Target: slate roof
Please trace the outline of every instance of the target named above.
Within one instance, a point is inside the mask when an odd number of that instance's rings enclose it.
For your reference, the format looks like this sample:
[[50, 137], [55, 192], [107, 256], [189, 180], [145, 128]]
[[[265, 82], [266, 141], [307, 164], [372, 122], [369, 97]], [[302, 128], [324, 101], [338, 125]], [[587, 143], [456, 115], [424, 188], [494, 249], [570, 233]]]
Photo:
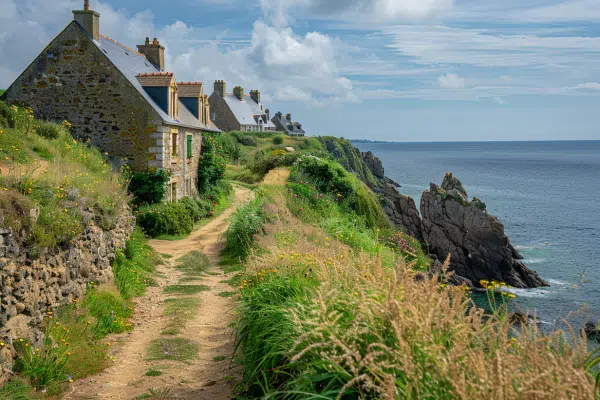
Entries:
[[[306, 132], [291, 120], [288, 119], [287, 116], [282, 116], [280, 120], [280, 122], [288, 134], [293, 135], [306, 134]], [[290, 124], [294, 126], [290, 130]], [[277, 118], [277, 114], [276, 116], [273, 118]]]
[[[141, 85], [136, 77], [139, 74], [159, 74], [163, 75], [168, 73], [159, 71], [153, 64], [149, 62], [145, 56], [132, 49], [105, 36], [101, 36], [99, 41], [93, 41], [115, 66], [128, 80], [138, 91], [160, 116], [163, 121], [169, 125], [179, 126], [210, 131], [219, 132], [219, 130], [202, 124], [180, 100], [179, 103], [179, 119], [176, 120], [170, 117], [146, 92]], [[81, 26], [79, 27], [85, 32]]]
[[227, 104], [239, 123], [242, 125], [260, 125], [266, 128], [275, 128], [275, 125], [267, 117], [267, 122], [257, 122], [254, 117], [258, 115], [266, 115], [263, 105], [255, 102], [250, 96], [245, 95], [244, 100], [240, 100], [233, 94], [229, 93], [224, 95], [224, 99]]

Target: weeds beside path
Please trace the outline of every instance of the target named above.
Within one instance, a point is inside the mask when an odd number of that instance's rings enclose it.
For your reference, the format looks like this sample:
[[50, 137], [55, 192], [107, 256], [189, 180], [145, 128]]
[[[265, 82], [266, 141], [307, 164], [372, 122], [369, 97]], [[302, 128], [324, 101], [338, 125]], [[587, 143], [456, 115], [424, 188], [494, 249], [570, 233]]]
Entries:
[[[225, 282], [226, 275], [217, 267], [220, 253], [225, 243], [221, 236], [228, 228], [228, 219], [238, 206], [252, 199], [254, 194], [251, 190], [235, 186], [235, 204], [211, 222], [185, 239], [177, 241], [166, 241], [156, 240], [149, 242], [159, 254], [169, 255], [168, 264], [158, 267], [156, 280], [158, 285], [148, 289], [147, 294], [136, 301], [136, 311], [133, 321], [135, 328], [130, 334], [120, 336], [120, 344], [115, 346], [114, 365], [98, 375], [75, 383], [63, 398], [71, 400], [80, 399], [117, 399], [156, 398], [224, 400], [231, 398], [239, 372], [231, 362], [234, 344], [230, 325], [234, 319], [232, 311], [234, 304], [233, 298], [221, 294], [232, 288]], [[198, 265], [196, 269], [187, 263], [182, 267], [182, 256], [194, 254]], [[189, 286], [189, 290], [180, 290], [182, 285]]]

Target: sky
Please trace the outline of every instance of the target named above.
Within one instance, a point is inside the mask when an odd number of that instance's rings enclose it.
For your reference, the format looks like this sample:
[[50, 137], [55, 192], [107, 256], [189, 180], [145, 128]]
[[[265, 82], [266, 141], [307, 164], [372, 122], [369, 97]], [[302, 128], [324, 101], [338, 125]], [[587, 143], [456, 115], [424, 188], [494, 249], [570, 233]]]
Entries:
[[[147, 37], [157, 37], [166, 48], [167, 70], [174, 72], [178, 81], [204, 81], [207, 93], [212, 93], [214, 79], [226, 79], [229, 92], [237, 85], [261, 91], [262, 102], [273, 112], [289, 113], [311, 134], [342, 136], [346, 138], [397, 141], [570, 140], [581, 139], [600, 140], [600, 0], [170, 0], [91, 0], [91, 7], [100, 13], [100, 32], [133, 48]], [[0, 88], [6, 88], [72, 19], [71, 9], [83, 9], [83, 0], [0, 0]]]

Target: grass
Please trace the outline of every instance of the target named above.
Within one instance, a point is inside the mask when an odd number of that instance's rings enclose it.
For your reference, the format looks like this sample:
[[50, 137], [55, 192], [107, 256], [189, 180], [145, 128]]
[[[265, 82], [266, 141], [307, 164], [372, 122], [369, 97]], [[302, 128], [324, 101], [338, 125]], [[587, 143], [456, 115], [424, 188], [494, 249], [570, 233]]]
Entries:
[[261, 197], [257, 197], [256, 199], [243, 206], [238, 208], [231, 217], [229, 227], [226, 233], [227, 243], [225, 248], [223, 254], [231, 259], [245, 259], [251, 250], [255, 239], [255, 235], [261, 231], [265, 221], [264, 213], [262, 208], [263, 200]]
[[148, 349], [148, 360], [152, 361], [159, 360], [168, 360], [184, 362], [189, 361], [195, 358], [198, 352], [198, 345], [194, 342], [184, 338], [161, 338], [153, 341]]
[[35, 396], [30, 385], [25, 381], [19, 378], [13, 378], [3, 385], [0, 389], [0, 399], [7, 400], [31, 400], [39, 397]]
[[233, 292], [223, 291], [225, 292], [221, 292], [218, 294], [220, 297], [229, 298], [234, 296], [238, 293], [237, 292]]
[[163, 373], [159, 370], [152, 368], [151, 368], [146, 371], [145, 376], [154, 377], [161, 376], [162, 374]]
[[[115, 227], [118, 217], [127, 203], [127, 196], [122, 178], [113, 172], [106, 159], [97, 149], [86, 143], [77, 142], [69, 133], [69, 126], [66, 122], [63, 126], [52, 125], [51, 131], [57, 134], [56, 139], [48, 139], [39, 135], [48, 131], [49, 124], [34, 120], [32, 110], [8, 106], [0, 101], [0, 116], [7, 115], [10, 119], [7, 126], [0, 127], [0, 164], [9, 169], [9, 173], [0, 177], [0, 187], [3, 191], [0, 201], [5, 203], [0, 210], [0, 218], [7, 211], [11, 216], [13, 224], [18, 223], [25, 229], [24, 236], [28, 237], [26, 246], [29, 257], [33, 259], [37, 258], [41, 250], [67, 244], [82, 233], [85, 228], [84, 212], [91, 209], [94, 213], [93, 218], [98, 226], [105, 230], [109, 230]], [[29, 223], [29, 210], [33, 207], [39, 207], [40, 215], [35, 223]], [[51, 161], [51, 168], [41, 163], [40, 159]], [[23, 212], [16, 214], [12, 211], [16, 206]], [[11, 203], [12, 207], [6, 207], [7, 202]], [[19, 221], [15, 221], [15, 216], [19, 216]]]
[[568, 397], [586, 399], [594, 399], [593, 375], [586, 372], [587, 344], [575, 333], [559, 331], [544, 335], [532, 324], [515, 329], [510, 323], [504, 307], [489, 313], [475, 307], [466, 288], [448, 286], [436, 276], [430, 277], [426, 272], [428, 260], [420, 255], [418, 243], [397, 233], [371, 227], [352, 210], [341, 205], [323, 207], [316, 203], [294, 197], [280, 186], [267, 193], [265, 234], [256, 236], [254, 246], [261, 248], [243, 262], [245, 270], [231, 282], [240, 289], [236, 342], [237, 354], [243, 365], [243, 398], [411, 399], [416, 398], [444, 399], [519, 398], [526, 399]]
[[188, 321], [193, 319], [200, 304], [200, 300], [196, 298], [186, 297], [180, 297], [176, 298], [169, 298], [165, 300], [165, 307], [164, 314], [169, 320], [167, 327], [162, 332], [168, 331], [170, 335], [178, 334]]
[[183, 273], [185, 277], [199, 277], [204, 276], [210, 267], [210, 262], [207, 256], [202, 253], [198, 251], [192, 251], [183, 256], [177, 260], [176, 268]]
[[169, 294], [174, 294], [189, 295], [196, 294], [200, 293], [204, 291], [208, 291], [211, 289], [205, 285], [171, 285], [164, 288], [164, 293]]

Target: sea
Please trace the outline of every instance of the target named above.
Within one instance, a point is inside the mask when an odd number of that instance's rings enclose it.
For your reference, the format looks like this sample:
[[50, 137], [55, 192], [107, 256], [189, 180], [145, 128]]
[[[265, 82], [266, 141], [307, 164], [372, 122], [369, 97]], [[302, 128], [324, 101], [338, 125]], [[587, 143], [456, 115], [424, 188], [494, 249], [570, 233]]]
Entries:
[[422, 192], [428, 189], [431, 182], [441, 185], [445, 172], [451, 172], [462, 181], [471, 198], [476, 196], [486, 203], [488, 211], [500, 219], [511, 242], [521, 253], [527, 266], [540, 274], [552, 286], [532, 289], [511, 289], [517, 296], [512, 305], [513, 309], [535, 315], [545, 329], [565, 328], [564, 319], [577, 330], [587, 321], [598, 322], [600, 318], [600, 141], [549, 141], [545, 142], [464, 142], [442, 143], [353, 143], [362, 151], [371, 151], [382, 160], [386, 175], [401, 184], [400, 192], [414, 198], [418, 207]]

